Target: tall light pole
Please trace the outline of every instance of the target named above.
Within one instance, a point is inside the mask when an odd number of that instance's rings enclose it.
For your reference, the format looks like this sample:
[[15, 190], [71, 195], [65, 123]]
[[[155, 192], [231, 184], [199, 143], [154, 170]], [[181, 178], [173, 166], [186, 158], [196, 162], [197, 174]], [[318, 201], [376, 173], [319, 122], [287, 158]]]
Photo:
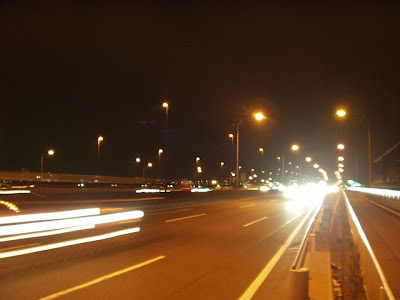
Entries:
[[135, 161], [138, 165], [139, 163], [139, 177], [140, 175], [140, 168], [141, 158], [137, 157], [136, 156]]
[[[145, 178], [145, 170], [146, 166], [144, 163], [143, 165], [143, 178]], [[154, 165], [150, 162], [147, 164], [147, 167], [150, 168]]]
[[161, 178], [161, 154], [163, 153], [163, 149], [159, 149], [158, 152], [158, 157], [159, 173], [159, 178]]
[[[41, 177], [43, 177], [44, 163], [44, 158], [45, 154], [42, 154], [41, 157]], [[53, 149], [51, 149], [47, 151], [47, 155], [52, 156], [56, 153], [55, 152]]]
[[[368, 182], [370, 187], [372, 183], [372, 152], [371, 147], [372, 149], [371, 142], [371, 123], [369, 118], [365, 115], [364, 116], [367, 121], [368, 141]], [[341, 108], [336, 111], [336, 115], [337, 117], [342, 119], [346, 117], [347, 113], [347, 111], [346, 110]]]
[[[240, 188], [239, 187], [240, 176], [239, 171], [239, 144], [240, 128], [240, 124], [242, 121], [243, 120], [239, 120], [237, 123], [236, 134], [236, 189]], [[252, 115], [258, 121], [260, 121], [266, 118], [261, 112], [258, 112]]]
[[259, 152], [261, 152], [262, 160], [263, 161], [264, 148], [263, 150], [263, 148], [259, 148]]
[[195, 165], [194, 180], [196, 184], [197, 175], [196, 177], [196, 172], [199, 173], [201, 173], [197, 171], [202, 169], [199, 167], [199, 165], [200, 157], [196, 157], [195, 161]]
[[97, 173], [99, 176], [100, 170], [100, 145], [103, 140], [104, 140], [103, 136], [98, 136], [97, 141], [97, 147], [98, 145], [97, 150]]
[[220, 165], [221, 178], [223, 178], [223, 172], [224, 162], [221, 162]]
[[162, 106], [165, 108], [165, 152], [166, 152], [164, 156], [165, 160], [165, 167], [164, 165], [165, 171], [165, 190], [164, 188], [165, 193], [167, 192], [168, 182], [168, 140], [168, 125], [169, 109], [169, 105], [167, 102], [163, 102]]

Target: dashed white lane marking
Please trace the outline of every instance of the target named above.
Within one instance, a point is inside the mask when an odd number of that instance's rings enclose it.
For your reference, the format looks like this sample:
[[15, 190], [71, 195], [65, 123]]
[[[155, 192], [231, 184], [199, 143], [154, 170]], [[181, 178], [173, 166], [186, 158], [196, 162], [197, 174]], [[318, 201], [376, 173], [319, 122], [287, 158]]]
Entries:
[[246, 224], [244, 225], [243, 226], [243, 227], [247, 227], [263, 220], [268, 218], [268, 216], [266, 217], [264, 217], [260, 219], [254, 221]]
[[238, 208], [243, 208], [253, 206], [256, 204], [249, 204], [247, 205], [241, 206]]
[[286, 241], [276, 253], [250, 285], [246, 290], [240, 297], [239, 300], [250, 300], [254, 295], [268, 276], [276, 264], [289, 246], [312, 212], [314, 210], [310, 210], [310, 212], [301, 220], [299, 224]]
[[172, 219], [164, 221], [166, 222], [173, 222], [183, 220], [194, 218], [206, 215], [205, 213], [203, 214], [201, 214], [189, 216], [180, 218]]
[[123, 274], [142, 267], [150, 264], [157, 261], [166, 258], [164, 257], [167, 257], [162, 255], [138, 264], [132, 266], [112, 273], [87, 282], [68, 289], [61, 291], [45, 297], [44, 297], [39, 300], [48, 300], [57, 298], [78, 290], [81, 289], [85, 288], [103, 281]]

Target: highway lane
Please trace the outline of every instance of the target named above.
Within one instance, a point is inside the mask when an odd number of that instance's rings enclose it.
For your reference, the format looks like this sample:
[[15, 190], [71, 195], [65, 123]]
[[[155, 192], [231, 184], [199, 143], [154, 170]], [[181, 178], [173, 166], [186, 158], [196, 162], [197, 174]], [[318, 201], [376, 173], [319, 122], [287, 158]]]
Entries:
[[[287, 293], [288, 279], [288, 271], [302, 237], [302, 229], [291, 242], [282, 257], [275, 256], [287, 239], [305, 218], [310, 209], [301, 211], [288, 208], [287, 202], [278, 195], [255, 192], [232, 193], [226, 192], [213, 192], [208, 194], [194, 195], [190, 193], [170, 195], [165, 199], [130, 203], [122, 209], [142, 208], [146, 215], [139, 223], [142, 230], [138, 233], [107, 240], [1, 260], [0, 294], [2, 298], [17, 299], [34, 299], [55, 294], [66, 299], [115, 298], [160, 299], [164, 298], [197, 299], [231, 299], [240, 297], [268, 264], [272, 260], [276, 265], [261, 286], [255, 290], [255, 298], [265, 296], [269, 299], [281, 298]], [[56, 293], [66, 291], [65, 295]], [[26, 204], [27, 210], [32, 207]], [[3, 270], [14, 270], [9, 273]], [[122, 227], [131, 224], [121, 224]]]
[[350, 202], [370, 243], [373, 250], [384, 273], [390, 287], [396, 299], [400, 299], [400, 241], [399, 237], [400, 227], [400, 217], [385, 210], [368, 199], [368, 195], [355, 192], [346, 192]]

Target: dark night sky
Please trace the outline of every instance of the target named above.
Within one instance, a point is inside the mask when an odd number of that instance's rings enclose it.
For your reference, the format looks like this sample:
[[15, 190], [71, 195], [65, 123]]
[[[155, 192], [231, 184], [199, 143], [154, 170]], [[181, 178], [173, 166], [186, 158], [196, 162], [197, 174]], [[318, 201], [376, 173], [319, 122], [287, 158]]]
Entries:
[[[229, 163], [231, 146], [227, 136], [236, 121], [254, 109], [263, 108], [269, 119], [261, 125], [247, 120], [241, 128], [242, 166], [260, 168], [259, 146], [265, 148], [265, 167], [272, 168], [275, 156], [295, 141], [302, 146], [301, 158], [312, 154], [327, 170], [336, 166], [335, 145], [338, 140], [348, 144], [347, 156], [349, 177], [355, 150], [360, 154], [361, 171], [366, 172], [366, 124], [361, 112], [367, 112], [372, 124], [374, 158], [400, 140], [398, 115], [400, 88], [400, 7], [397, 3], [333, 4], [325, 5], [311, 1], [308, 5], [227, 4], [223, 5], [169, 3], [138, 4], [97, 2], [55, 4], [50, 2], [28, 3], [0, 3], [0, 97], [1, 101], [0, 136], [0, 169], [17, 170], [24, 168], [34, 171], [39, 169], [41, 153], [49, 147], [55, 147], [57, 155], [48, 162], [48, 168], [55, 172], [78, 173], [96, 173], [97, 134], [106, 137], [102, 147], [103, 174], [124, 176], [137, 175], [139, 171], [129, 162], [137, 155], [156, 163], [158, 147], [162, 147], [163, 98], [170, 102], [170, 160], [173, 177], [191, 176], [196, 155], [201, 155], [207, 174], [218, 174], [220, 160]], [[332, 117], [335, 106], [345, 104], [351, 111], [351, 120], [341, 124]]]

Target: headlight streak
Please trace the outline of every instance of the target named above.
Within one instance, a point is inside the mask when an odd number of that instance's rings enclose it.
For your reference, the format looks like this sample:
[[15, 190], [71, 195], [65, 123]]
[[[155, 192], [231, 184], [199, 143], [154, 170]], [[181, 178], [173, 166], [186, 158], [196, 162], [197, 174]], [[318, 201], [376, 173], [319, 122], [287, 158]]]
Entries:
[[[140, 189], [136, 190], [136, 193], [165, 193], [165, 190], [161, 189]], [[167, 193], [172, 192], [169, 190], [167, 190]]]
[[383, 189], [377, 188], [373, 188], [355, 187], [349, 187], [346, 189], [353, 191], [361, 192], [380, 196], [391, 197], [400, 199], [400, 191], [398, 190]]
[[0, 194], [28, 194], [32, 192], [29, 190], [0, 190]]
[[[31, 214], [5, 217], [0, 218], [0, 224], [4, 224], [19, 223], [39, 221], [47, 220], [66, 219], [87, 216], [100, 215], [100, 208], [88, 208], [90, 209], [85, 209], [65, 211], [48, 213]], [[70, 227], [72, 226], [67, 226]]]
[[208, 188], [194, 188], [190, 190], [192, 191], [190, 192], [209, 192], [212, 190]]
[[28, 248], [16, 250], [0, 253], [0, 259], [29, 254], [43, 251], [55, 249], [74, 245], [86, 243], [103, 240], [132, 233], [139, 232], [141, 228], [137, 227], [122, 230], [100, 235], [83, 238], [67, 241], [52, 244], [44, 245]]
[[95, 225], [91, 224], [92, 225], [89, 225], [74, 227], [56, 230], [42, 232], [34, 233], [19, 235], [12, 236], [1, 238], [0, 237], [0, 242], [4, 242], [18, 240], [31, 238], [48, 236], [55, 235], [77, 231], [82, 230], [91, 229], [95, 228]]
[[20, 211], [18, 207], [12, 203], [6, 201], [0, 200], [0, 204], [4, 205], [5, 206], [9, 209], [17, 213], [21, 212]]
[[144, 215], [143, 211], [129, 211], [125, 212], [96, 216], [85, 217], [63, 220], [49, 221], [14, 225], [0, 226], [0, 236], [4, 236], [36, 232], [65, 228], [96, 224], [101, 224], [122, 221], [131, 219], [140, 218]]

